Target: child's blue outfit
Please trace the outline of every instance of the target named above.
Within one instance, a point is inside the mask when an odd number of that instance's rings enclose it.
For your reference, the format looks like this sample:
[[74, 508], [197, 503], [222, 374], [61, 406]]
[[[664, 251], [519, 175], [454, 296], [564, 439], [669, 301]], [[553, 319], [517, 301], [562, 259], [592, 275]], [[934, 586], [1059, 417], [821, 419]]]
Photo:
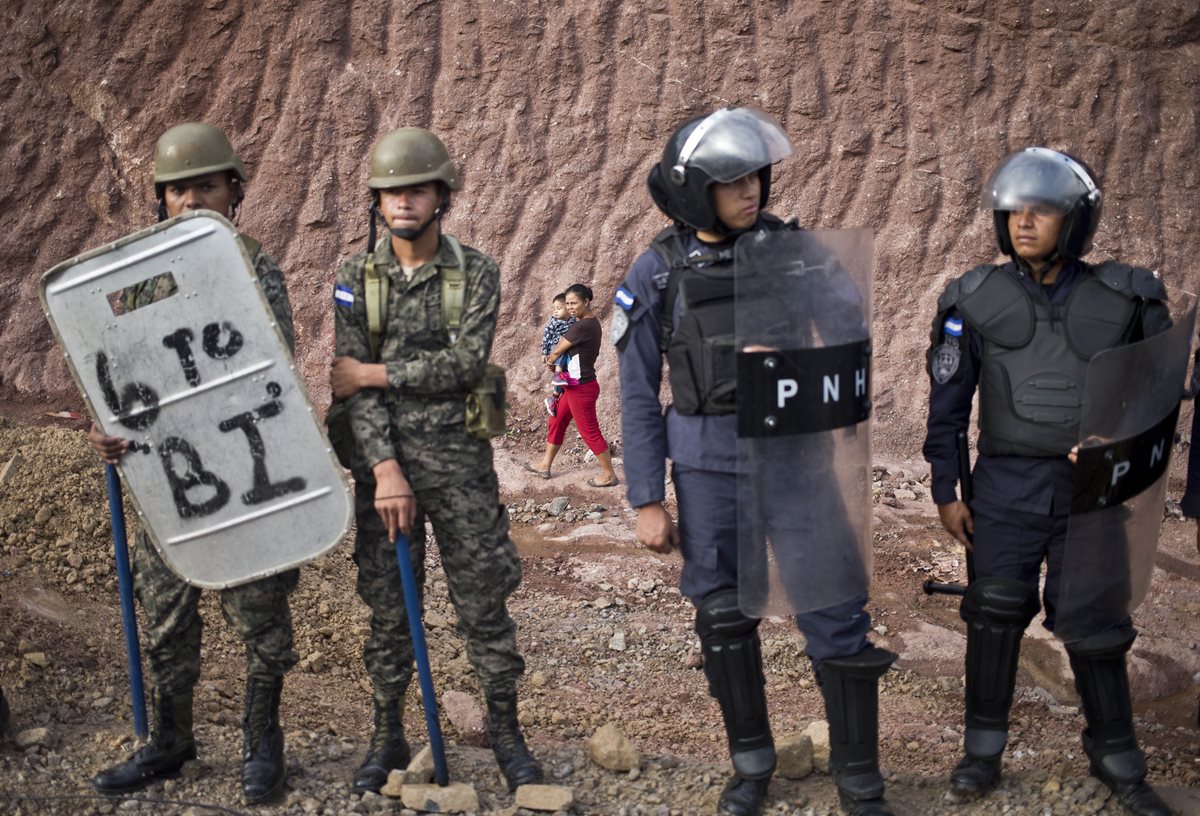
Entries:
[[[552, 316], [544, 328], [541, 349], [543, 358], [549, 355], [557, 344], [576, 321], [573, 317], [562, 319]], [[555, 365], [562, 370], [564, 380], [568, 369], [570, 354], [564, 354], [555, 360]], [[556, 384], [555, 389], [556, 393], [561, 393], [561, 385]]]

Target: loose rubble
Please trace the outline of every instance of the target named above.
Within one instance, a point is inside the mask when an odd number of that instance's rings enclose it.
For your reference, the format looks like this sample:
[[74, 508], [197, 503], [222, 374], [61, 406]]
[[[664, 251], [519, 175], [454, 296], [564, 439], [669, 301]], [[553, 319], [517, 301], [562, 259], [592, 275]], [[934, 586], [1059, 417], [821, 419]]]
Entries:
[[[506, 495], [514, 537], [523, 556], [524, 582], [510, 601], [529, 668], [520, 689], [519, 718], [547, 773], [547, 798], [571, 796], [557, 811], [532, 811], [534, 792], [508, 792], [489, 748], [478, 745], [479, 720], [462, 712], [478, 711], [483, 698], [463, 649], [435, 545], [427, 553], [426, 623], [452, 782], [472, 787], [478, 814], [520, 816], [535, 812], [637, 816], [687, 816], [712, 812], [729, 771], [719, 711], [708, 695], [692, 625], [693, 607], [677, 590], [679, 560], [638, 549], [631, 538], [633, 515], [618, 498], [571, 486], [591, 474], [579, 453], [539, 495]], [[239, 794], [244, 652], [222, 619], [215, 592], [203, 595], [204, 666], [195, 697], [199, 760], [186, 764], [180, 777], [142, 792], [153, 803], [13, 797], [91, 796], [89, 777], [135, 750], [102, 470], [85, 444], [82, 429], [16, 427], [0, 420], [0, 463], [22, 460], [0, 487], [0, 682], [12, 707], [11, 735], [0, 739], [0, 812], [19, 814], [207, 813], [206, 804], [246, 813]], [[1114, 816], [1120, 811], [1105, 790], [1089, 780], [1078, 737], [1083, 724], [1068, 685], [1056, 688], [1053, 650], [1031, 634], [1026, 641], [1003, 783], [981, 803], [947, 799], [945, 780], [962, 747], [961, 629], [956, 602], [919, 593], [923, 579], [962, 580], [963, 555], [940, 533], [921, 464], [876, 465], [874, 638], [903, 657], [881, 683], [881, 750], [890, 796], [899, 813]], [[382, 796], [354, 796], [349, 783], [371, 736], [370, 686], [360, 657], [369, 614], [356, 596], [349, 544], [304, 569], [291, 599], [301, 663], [284, 684], [282, 715], [289, 766], [288, 788], [278, 804], [251, 812], [280, 814], [419, 813], [403, 791], [433, 781], [422, 708], [415, 684], [406, 702], [406, 725], [417, 756], [409, 770], [392, 774]], [[1199, 812], [1195, 676], [1200, 670], [1200, 640], [1194, 632], [1200, 597], [1194, 526], [1168, 518], [1152, 596], [1138, 616], [1138, 677], [1161, 684], [1166, 697], [1139, 702], [1137, 722], [1154, 781], [1179, 807]], [[760, 626], [768, 699], [782, 759], [765, 812], [771, 816], [828, 816], [836, 811], [821, 697], [799, 635], [785, 619], [774, 617]], [[608, 724], [623, 736], [632, 755], [612, 770], [596, 763], [589, 748], [592, 736]], [[536, 452], [542, 440], [530, 434], [527, 445], [498, 451], [500, 468]], [[804, 772], [807, 735], [816, 772]], [[568, 502], [557, 516], [549, 511], [560, 495]]]

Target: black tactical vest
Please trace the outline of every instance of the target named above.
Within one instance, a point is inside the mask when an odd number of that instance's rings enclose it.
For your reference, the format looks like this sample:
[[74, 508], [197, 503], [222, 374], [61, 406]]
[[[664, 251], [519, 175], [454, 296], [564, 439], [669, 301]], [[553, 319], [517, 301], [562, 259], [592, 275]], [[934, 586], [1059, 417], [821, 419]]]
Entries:
[[[657, 235], [651, 247], [667, 265], [669, 270], [660, 318], [660, 349], [667, 354], [674, 409], [684, 415], [719, 415], [736, 413], [735, 274], [732, 247], [711, 251], [689, 258], [686, 253], [687, 237], [692, 230], [670, 227]], [[768, 230], [800, 229], [794, 222], [785, 222], [765, 212], [761, 217]], [[680, 302], [679, 321], [672, 319], [676, 300]]]
[[1011, 275], [990, 264], [975, 268], [951, 285], [942, 300], [951, 301], [982, 340], [980, 382], [979, 449], [984, 455], [1063, 456], [1077, 443], [1088, 360], [1101, 351], [1139, 338], [1141, 311], [1147, 299], [1165, 300], [1165, 290], [1149, 271], [1109, 262], [1090, 269], [1062, 306], [1052, 306], [1047, 297], [1035, 297]]

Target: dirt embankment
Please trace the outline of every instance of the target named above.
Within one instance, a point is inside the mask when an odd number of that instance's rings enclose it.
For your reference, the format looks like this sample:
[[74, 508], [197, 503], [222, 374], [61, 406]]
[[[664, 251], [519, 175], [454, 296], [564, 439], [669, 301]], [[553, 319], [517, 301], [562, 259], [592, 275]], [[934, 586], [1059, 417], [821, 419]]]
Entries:
[[[876, 440], [888, 454], [909, 455], [920, 445], [924, 337], [937, 293], [949, 276], [992, 257], [991, 220], [978, 208], [978, 187], [1003, 153], [1035, 142], [1068, 149], [1085, 158], [1102, 176], [1107, 203], [1094, 254], [1161, 268], [1171, 284], [1195, 288], [1197, 244], [1191, 214], [1200, 209], [1200, 170], [1194, 160], [1200, 102], [1200, 11], [1184, 0], [1001, 2], [681, 2], [544, 3], [521, 0], [455, 0], [384, 6], [311, 0], [286, 3], [28, 2], [5, 7], [0, 62], [0, 266], [10, 271], [8, 295], [0, 306], [0, 395], [77, 405], [68, 375], [37, 307], [37, 276], [54, 264], [152, 222], [151, 157], [156, 136], [177, 121], [206, 118], [228, 130], [254, 175], [240, 224], [282, 261], [296, 309], [299, 358], [314, 395], [324, 400], [332, 329], [329, 293], [336, 260], [366, 241], [364, 182], [367, 156], [377, 135], [400, 125], [425, 125], [444, 135], [467, 180], [446, 223], [449, 229], [498, 258], [504, 271], [503, 317], [494, 356], [510, 368], [515, 400], [533, 402], [543, 377], [533, 358], [549, 295], [578, 280], [593, 285], [606, 319], [610, 292], [662, 222], [644, 190], [644, 177], [670, 132], [685, 119], [724, 104], [757, 105], [783, 121], [798, 150], [778, 171], [772, 208], [812, 228], [871, 227], [876, 235]], [[618, 435], [613, 350], [601, 356], [603, 425], [610, 438]]]

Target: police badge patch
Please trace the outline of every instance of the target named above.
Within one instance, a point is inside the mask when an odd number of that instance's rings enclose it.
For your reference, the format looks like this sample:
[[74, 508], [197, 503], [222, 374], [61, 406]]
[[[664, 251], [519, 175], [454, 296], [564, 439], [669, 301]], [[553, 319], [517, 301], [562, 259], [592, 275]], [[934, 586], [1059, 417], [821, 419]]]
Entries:
[[623, 286], [619, 286], [615, 292], [614, 301], [618, 308], [613, 310], [610, 329], [610, 339], [614, 344], [619, 346], [629, 327], [629, 311], [633, 309], [636, 303], [636, 298], [630, 291]]
[[610, 333], [611, 340], [614, 344], [618, 344], [624, 336], [629, 326], [629, 320], [627, 312], [619, 309], [613, 311], [611, 318]]
[[933, 355], [931, 368], [933, 379], [939, 384], [946, 384], [957, 371], [960, 363], [961, 352], [957, 345], [951, 345], [947, 343], [943, 343], [936, 348]]
[[953, 377], [958, 370], [961, 358], [961, 351], [958, 340], [962, 336], [963, 324], [960, 317], [947, 317], [943, 327], [943, 342], [934, 350], [931, 362], [931, 373], [934, 381], [940, 384], [945, 384]]

